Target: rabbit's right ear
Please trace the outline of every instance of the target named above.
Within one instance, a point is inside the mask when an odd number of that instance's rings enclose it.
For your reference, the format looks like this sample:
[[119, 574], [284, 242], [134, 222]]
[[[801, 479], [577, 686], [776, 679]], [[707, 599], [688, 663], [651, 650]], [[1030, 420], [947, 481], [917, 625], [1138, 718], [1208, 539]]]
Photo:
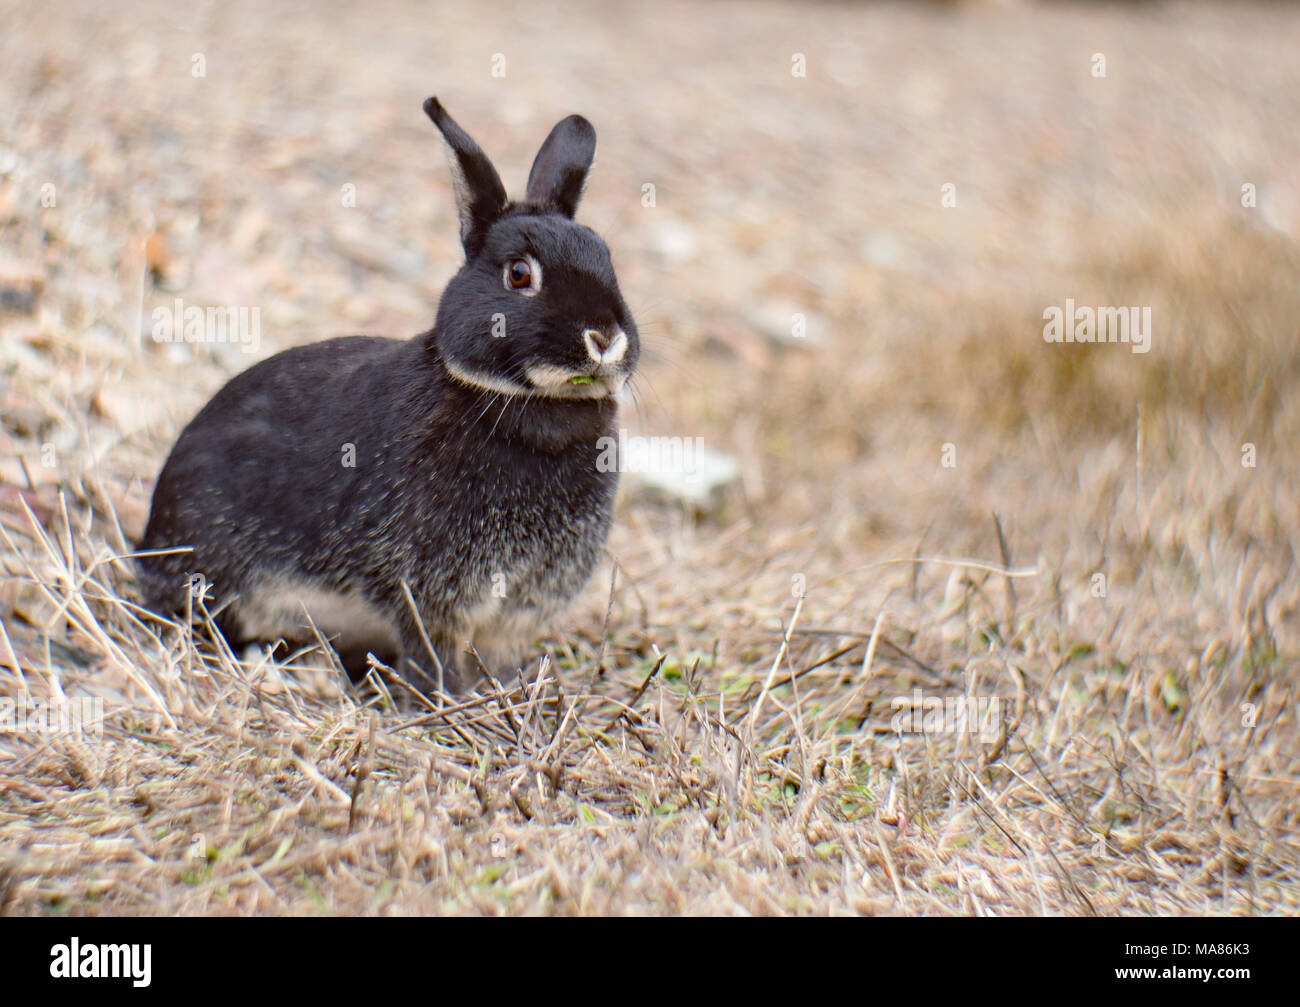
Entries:
[[424, 102], [423, 109], [441, 132], [449, 147], [454, 189], [460, 220], [461, 238], [467, 257], [471, 257], [482, 247], [488, 228], [500, 217], [508, 202], [506, 191], [496, 170], [480, 147], [450, 116], [434, 96]]
[[526, 196], [529, 202], [547, 205], [570, 218], [574, 216], [596, 149], [596, 137], [594, 128], [588, 120], [579, 115], [570, 115], [555, 126], [544, 142], [536, 157], [528, 178]]

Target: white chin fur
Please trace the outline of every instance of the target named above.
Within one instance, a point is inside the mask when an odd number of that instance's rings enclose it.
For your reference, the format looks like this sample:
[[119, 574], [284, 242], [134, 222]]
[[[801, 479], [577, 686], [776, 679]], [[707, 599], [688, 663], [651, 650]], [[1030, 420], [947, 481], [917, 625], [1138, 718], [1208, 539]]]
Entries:
[[444, 358], [444, 363], [448, 371], [456, 380], [469, 385], [500, 394], [515, 396], [527, 396], [531, 394], [531, 390], [514, 382], [496, 376], [481, 374], [469, 371], [453, 361]]
[[569, 382], [576, 375], [574, 371], [550, 365], [535, 365], [527, 369], [527, 375], [532, 387], [526, 387], [504, 378], [471, 371], [450, 360], [444, 360], [447, 370], [457, 381], [494, 393], [518, 397], [537, 396], [566, 399], [593, 399], [618, 394], [626, 383], [626, 374], [596, 375], [591, 383], [574, 385]]
[[528, 378], [536, 389], [535, 393], [549, 397], [581, 399], [602, 398], [620, 391], [626, 380], [625, 375], [594, 375], [592, 383], [571, 385], [570, 380], [577, 375], [572, 370], [546, 365], [535, 365], [527, 369]]

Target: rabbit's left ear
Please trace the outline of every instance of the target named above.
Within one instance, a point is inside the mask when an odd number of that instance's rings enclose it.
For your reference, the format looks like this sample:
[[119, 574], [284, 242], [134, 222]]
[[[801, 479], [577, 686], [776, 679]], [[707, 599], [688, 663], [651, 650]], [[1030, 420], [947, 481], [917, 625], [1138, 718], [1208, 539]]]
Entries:
[[489, 228], [500, 217], [508, 202], [506, 191], [495, 168], [480, 147], [450, 116], [434, 96], [424, 101], [424, 111], [440, 130], [450, 149], [454, 189], [460, 218], [462, 243], [468, 257], [472, 257], [482, 246]]
[[526, 198], [528, 202], [545, 205], [571, 218], [575, 212], [595, 153], [596, 143], [595, 130], [588, 120], [578, 115], [571, 115], [558, 123], [545, 140], [532, 166], [527, 183]]

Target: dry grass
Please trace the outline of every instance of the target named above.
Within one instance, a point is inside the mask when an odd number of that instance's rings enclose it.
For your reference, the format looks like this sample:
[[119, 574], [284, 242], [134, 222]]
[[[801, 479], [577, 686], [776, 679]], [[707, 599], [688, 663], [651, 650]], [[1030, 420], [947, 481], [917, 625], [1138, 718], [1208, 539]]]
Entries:
[[[1300, 371], [1300, 192], [1295, 189], [1300, 78], [1286, 41], [1300, 25], [1291, 9], [1030, 9], [1012, 13], [754, 4], [741, 35], [715, 4], [567, 19], [562, 44], [511, 49], [511, 95], [485, 74], [499, 34], [463, 13], [432, 14], [382, 2], [311, 23], [241, 5], [210, 14], [4, 11], [0, 83], [0, 281], [34, 296], [7, 301], [2, 325], [0, 697], [103, 697], [103, 734], [0, 734], [0, 910], [9, 913], [502, 913], [1295, 914], [1300, 908], [1298, 661], [1300, 654], [1300, 406], [1289, 394]], [[152, 478], [181, 424], [247, 357], [236, 351], [167, 352], [135, 334], [151, 306], [171, 301], [263, 305], [264, 352], [346, 331], [415, 333], [457, 261], [448, 182], [418, 101], [437, 88], [516, 184], [550, 119], [579, 108], [597, 123], [603, 146], [582, 217], [606, 233], [651, 349], [632, 422], [651, 432], [698, 435], [742, 461], [743, 483], [702, 514], [629, 495], [622, 503], [608, 566], [569, 619], [529, 654], [528, 684], [413, 702], [414, 712], [351, 693], [319, 648], [286, 663], [232, 653], [143, 611], [125, 555], [143, 523]], [[1153, 306], [1153, 350], [1044, 344], [1041, 312], [1065, 301]], [[992, 733], [892, 731], [895, 697], [1001, 699]], [[821, 347], [779, 350], [756, 333], [755, 305], [796, 305], [824, 320]], [[810, 54], [810, 77], [791, 85], [792, 49]], [[353, 180], [359, 208], [338, 211], [337, 187]], [[190, 52], [207, 52], [209, 78], [189, 78]], [[1240, 181], [1258, 183], [1260, 207], [1240, 207]], [[1100, 85], [1085, 70], [1101, 49], [1111, 70]], [[958, 185], [958, 209], [938, 207], [939, 185]], [[657, 182], [658, 208], [639, 205], [644, 180]], [[57, 183], [58, 206], [39, 205], [44, 182]]]

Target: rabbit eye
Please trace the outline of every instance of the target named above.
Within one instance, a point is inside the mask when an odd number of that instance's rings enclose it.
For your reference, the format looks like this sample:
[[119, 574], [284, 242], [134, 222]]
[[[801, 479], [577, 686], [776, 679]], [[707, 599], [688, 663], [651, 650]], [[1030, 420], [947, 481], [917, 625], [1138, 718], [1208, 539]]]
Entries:
[[507, 261], [504, 270], [504, 282], [507, 288], [519, 291], [530, 291], [535, 293], [540, 287], [540, 268], [531, 257], [519, 257]]

